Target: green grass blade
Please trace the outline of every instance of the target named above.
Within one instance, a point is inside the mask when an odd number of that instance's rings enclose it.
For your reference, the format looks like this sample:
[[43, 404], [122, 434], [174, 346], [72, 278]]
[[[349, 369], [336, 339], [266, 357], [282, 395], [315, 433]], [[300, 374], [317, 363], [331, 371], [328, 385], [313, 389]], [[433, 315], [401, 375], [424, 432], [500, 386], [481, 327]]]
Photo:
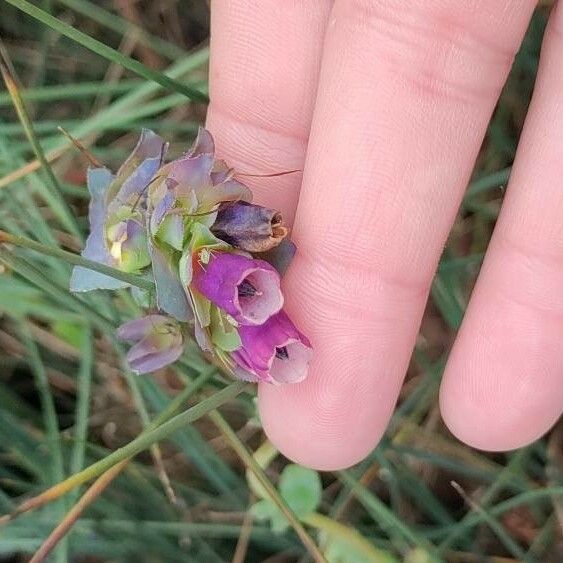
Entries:
[[[69, 132], [75, 137], [79, 139], [92, 134], [96, 134], [102, 128], [123, 116], [128, 111], [157, 92], [162, 86], [155, 82], [146, 82], [128, 94], [117, 100], [90, 118], [86, 119], [76, 128]], [[172, 78], [179, 78], [207, 63], [209, 56], [209, 49], [205, 47], [195, 51], [170, 67], [165, 73]], [[39, 166], [39, 162], [33, 162], [0, 178], [0, 189], [36, 171]], [[66, 138], [61, 136], [59, 142], [52, 146], [46, 156], [49, 161], [54, 160], [66, 149], [70, 146]]]
[[[21, 337], [26, 347], [42, 408], [47, 443], [51, 459], [51, 483], [56, 483], [62, 481], [65, 475], [59, 426], [54, 401], [43, 362], [36, 344], [25, 321], [20, 321], [20, 328]], [[68, 543], [65, 541], [60, 543], [55, 553], [56, 561], [63, 562], [67, 560], [68, 550]], [[64, 515], [66, 502], [61, 500], [57, 509], [58, 514]]]
[[206, 103], [209, 99], [201, 92], [171, 78], [162, 73], [149, 68], [143, 64], [127, 56], [65, 23], [49, 14], [25, 0], [5, 0], [5, 1], [48, 26], [101, 56], [123, 67], [144, 78], [158, 83], [166, 89], [180, 93], [194, 101]]
[[427, 541], [416, 533], [403, 522], [382, 502], [352, 476], [349, 471], [339, 471], [337, 474], [340, 480], [351, 489], [358, 499], [382, 529], [386, 530], [391, 535], [398, 534], [411, 545], [419, 547], [426, 551], [431, 561], [440, 561], [440, 557], [434, 554], [434, 547]]
[[46, 185], [47, 189], [44, 193], [46, 199], [55, 214], [68, 231], [81, 240], [82, 235], [78, 226], [75, 218], [61, 193], [60, 187], [36, 135], [30, 118], [16, 82], [9, 70], [3, 63], [0, 63], [0, 69], [5, 83], [12, 98], [13, 104], [24, 129], [29, 142], [45, 174], [47, 181]]
[[175, 60], [186, 55], [185, 50], [165, 40], [146, 31], [142, 28], [114, 13], [109, 12], [92, 2], [81, 0], [57, 0], [58, 3], [63, 5], [122, 35], [128, 32], [132, 32], [139, 41], [151, 48], [155, 52], [171, 60]]
[[74, 434], [74, 447], [72, 453], [70, 464], [70, 472], [75, 473], [83, 468], [85, 456], [85, 448], [87, 439], [90, 408], [94, 356], [92, 332], [90, 326], [83, 326], [82, 343], [80, 350], [80, 363], [78, 373], [78, 379], [76, 412]]
[[[129, 92], [140, 85], [144, 81], [137, 79], [125, 79], [116, 83], [98, 82], [84, 82], [28, 88], [22, 89], [22, 96], [28, 102], [49, 102], [69, 100], [76, 100], [96, 96], [100, 94], [121, 94]], [[0, 107], [11, 105], [11, 96], [7, 93], [0, 93]]]
[[250, 469], [263, 488], [268, 494], [270, 498], [284, 515], [302, 541], [306, 548], [317, 563], [326, 563], [326, 559], [294, 513], [271, 482], [262, 468], [254, 458], [246, 446], [239, 438], [219, 412], [215, 411], [210, 411], [209, 416], [212, 421], [228, 439], [232, 448], [235, 450], [248, 469]]
[[118, 463], [143, 451], [162, 440], [186, 425], [191, 423], [235, 397], [244, 391], [248, 384], [241, 382], [235, 382], [161, 425], [154, 429], [145, 431], [135, 439], [87, 468], [71, 476], [62, 482], [38, 496], [22, 503], [10, 517], [25, 512], [61, 496], [78, 486], [100, 475]]

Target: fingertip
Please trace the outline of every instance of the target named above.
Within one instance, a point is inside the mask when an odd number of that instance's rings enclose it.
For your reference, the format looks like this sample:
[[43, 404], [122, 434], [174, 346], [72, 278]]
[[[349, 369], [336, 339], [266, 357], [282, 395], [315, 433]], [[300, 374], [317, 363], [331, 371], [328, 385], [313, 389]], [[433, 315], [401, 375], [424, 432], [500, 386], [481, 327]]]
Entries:
[[[496, 307], [486, 306], [475, 298], [476, 307], [469, 311], [447, 364], [440, 391], [440, 406], [444, 423], [458, 439], [475, 448], [487, 451], [505, 451], [522, 447], [541, 437], [559, 418], [563, 401], [561, 378], [561, 355], [557, 334], [558, 321], [548, 319], [545, 315], [507, 301], [496, 301]], [[477, 289], [477, 297], [484, 297]]]
[[320, 471], [334, 471], [349, 468], [364, 459], [376, 445], [385, 431], [385, 423], [376, 427], [363, 428], [358, 426], [357, 420], [340, 412], [338, 408], [321, 408], [310, 398], [309, 389], [299, 388], [308, 384], [304, 383], [291, 386], [274, 386], [262, 383], [259, 388], [259, 410], [264, 431], [269, 439], [284, 456], [296, 463]]
[[[405, 288], [349, 268], [344, 264], [335, 262], [331, 253], [311, 249], [304, 238], [297, 237], [298, 252], [284, 279], [287, 312], [299, 328], [312, 342], [313, 354], [307, 379], [298, 384], [278, 386], [264, 384], [259, 387], [259, 407], [265, 433], [284, 455], [301, 464], [320, 470], [338, 470], [355, 464], [368, 455], [383, 435], [395, 404], [415, 338], [416, 328], [412, 319], [420, 316], [423, 301], [420, 289]], [[362, 296], [362, 305], [358, 306], [358, 296]]]
[[524, 407], [519, 409], [517, 405], [507, 405], [495, 407], [485, 407], [464, 397], [457, 396], [445, 384], [440, 391], [440, 408], [444, 422], [451, 433], [462, 442], [473, 448], [489, 452], [500, 452], [514, 450], [528, 445], [541, 437], [556, 422], [557, 418], [549, 417], [545, 420], [530, 424], [529, 420], [535, 413]]

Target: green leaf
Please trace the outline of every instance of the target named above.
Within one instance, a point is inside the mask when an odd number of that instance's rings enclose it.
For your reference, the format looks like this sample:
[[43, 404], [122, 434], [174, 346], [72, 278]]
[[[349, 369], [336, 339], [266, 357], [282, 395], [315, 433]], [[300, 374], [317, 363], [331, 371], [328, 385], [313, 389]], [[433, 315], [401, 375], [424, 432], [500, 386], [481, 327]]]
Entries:
[[276, 505], [270, 499], [263, 499], [253, 505], [250, 510], [252, 515], [259, 521], [269, 520], [272, 531], [276, 533], [284, 533], [289, 528], [289, 524], [286, 518]]
[[319, 475], [316, 471], [294, 464], [289, 464], [283, 471], [280, 477], [279, 487], [281, 495], [287, 503], [299, 518], [303, 518], [316, 510], [320, 503], [322, 492], [322, 485]]
[[214, 235], [207, 226], [204, 225], [200, 222], [193, 222], [190, 228], [192, 237], [191, 240], [190, 245], [194, 254], [200, 249], [205, 247], [216, 250], [230, 250], [232, 247]]
[[218, 308], [212, 305], [211, 310], [211, 338], [213, 343], [224, 351], [229, 352], [236, 350], [241, 346], [241, 339], [235, 326], [229, 322], [225, 314]]

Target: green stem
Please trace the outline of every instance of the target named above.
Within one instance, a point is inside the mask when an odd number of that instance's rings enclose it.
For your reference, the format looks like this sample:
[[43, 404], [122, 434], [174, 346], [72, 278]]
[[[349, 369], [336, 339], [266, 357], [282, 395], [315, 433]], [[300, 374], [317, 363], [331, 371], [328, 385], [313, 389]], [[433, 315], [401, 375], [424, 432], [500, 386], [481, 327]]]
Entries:
[[365, 557], [367, 561], [375, 563], [395, 563], [397, 560], [389, 553], [379, 549], [373, 545], [356, 530], [319, 513], [312, 513], [302, 518], [302, 521], [309, 525], [325, 533], [329, 536], [328, 543], [332, 540], [337, 539], [345, 543], [357, 552]]
[[[59, 425], [53, 396], [51, 392], [46, 370], [38, 348], [32, 337], [26, 322], [22, 320], [20, 324], [22, 338], [27, 350], [41, 403], [47, 440], [46, 442], [51, 462], [51, 483], [55, 483], [64, 479], [65, 475]], [[66, 543], [61, 544], [56, 557], [56, 561], [67, 561], [67, 551], [68, 547]], [[55, 509], [60, 516], [65, 513], [66, 503], [63, 499]]]
[[90, 400], [92, 380], [93, 360], [94, 361], [92, 331], [89, 325], [84, 325], [83, 340], [80, 349], [80, 364], [78, 372], [78, 382], [76, 412], [76, 421], [74, 433], [74, 444], [70, 466], [70, 472], [75, 473], [83, 468], [88, 429], [88, 423], [90, 408]]
[[0, 243], [7, 243], [30, 249], [46, 255], [61, 259], [68, 263], [86, 268], [109, 276], [146, 290], [154, 290], [154, 283], [150, 280], [135, 274], [127, 273], [101, 263], [84, 258], [77, 254], [54, 247], [42, 244], [26, 237], [13, 235], [4, 231], [0, 231]]
[[211, 411], [208, 416], [212, 421], [228, 440], [231, 446], [239, 456], [244, 463], [253, 473], [260, 484], [266, 492], [268, 496], [285, 516], [311, 555], [317, 563], [327, 563], [326, 559], [316, 544], [307, 532], [291, 508], [289, 507], [246, 446], [238, 437], [219, 412], [215, 411]]
[[191, 423], [235, 397], [244, 391], [248, 384], [243, 382], [235, 382], [218, 392], [163, 424], [151, 430], [147, 430], [131, 442], [81, 471], [73, 475], [37, 496], [23, 503], [9, 517], [4, 517], [4, 521], [24, 512], [31, 510], [59, 497], [80, 485], [102, 474], [118, 463], [149, 448], [154, 444], [166, 438], [171, 434]]
[[[259, 466], [265, 471], [271, 463], [277, 456], [279, 452], [272, 442], [266, 440], [258, 449], [254, 451], [253, 456]], [[268, 494], [263, 488], [255, 475], [250, 468], [247, 468], [246, 475], [247, 482], [250, 489], [258, 498], [268, 498]]]
[[[98, 498], [107, 487], [126, 467], [131, 458], [126, 458], [103, 473], [71, 509], [48, 536], [34, 556], [30, 563], [43, 561], [46, 557], [66, 535], [78, 520], [86, 508]], [[190, 396], [206, 383], [216, 370], [213, 365], [208, 370], [200, 375], [193, 383], [185, 387], [168, 405], [153, 422], [147, 426], [147, 430], [156, 428], [171, 418]]]

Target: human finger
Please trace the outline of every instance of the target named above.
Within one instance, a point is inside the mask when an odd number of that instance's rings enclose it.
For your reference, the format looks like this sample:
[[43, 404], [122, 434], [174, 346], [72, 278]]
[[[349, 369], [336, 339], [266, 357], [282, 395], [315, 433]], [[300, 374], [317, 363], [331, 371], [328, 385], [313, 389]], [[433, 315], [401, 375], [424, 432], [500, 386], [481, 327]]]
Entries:
[[[318, 76], [324, 34], [332, 1], [327, 0], [303, 1], [286, 3], [275, 0], [219, 0], [211, 3], [210, 104], [207, 117], [207, 126], [214, 135], [218, 156], [224, 159], [239, 172], [260, 175], [303, 169]], [[256, 202], [281, 211], [285, 220], [290, 224], [294, 217], [302, 172], [274, 177], [240, 177], [253, 190]]]
[[459, 334], [449, 359], [441, 391], [441, 406], [445, 421], [454, 434], [470, 445], [487, 450], [505, 450], [522, 446], [541, 436], [560, 416], [563, 406], [563, 194], [561, 179], [563, 174], [563, 104], [563, 7], [559, 5], [553, 14], [544, 39], [539, 72], [508, 188], [489, 249]]
[[438, 259], [453, 221], [489, 119], [536, 2], [531, 0], [471, 1], [448, 0], [386, 1], [336, 0], [330, 19], [301, 195], [293, 235], [299, 250], [285, 281], [289, 312], [313, 342], [314, 355], [309, 378], [299, 385], [279, 387], [260, 386], [260, 412], [266, 432], [283, 453], [301, 463], [321, 469], [335, 469], [356, 463], [373, 448], [385, 429], [406, 370]]

